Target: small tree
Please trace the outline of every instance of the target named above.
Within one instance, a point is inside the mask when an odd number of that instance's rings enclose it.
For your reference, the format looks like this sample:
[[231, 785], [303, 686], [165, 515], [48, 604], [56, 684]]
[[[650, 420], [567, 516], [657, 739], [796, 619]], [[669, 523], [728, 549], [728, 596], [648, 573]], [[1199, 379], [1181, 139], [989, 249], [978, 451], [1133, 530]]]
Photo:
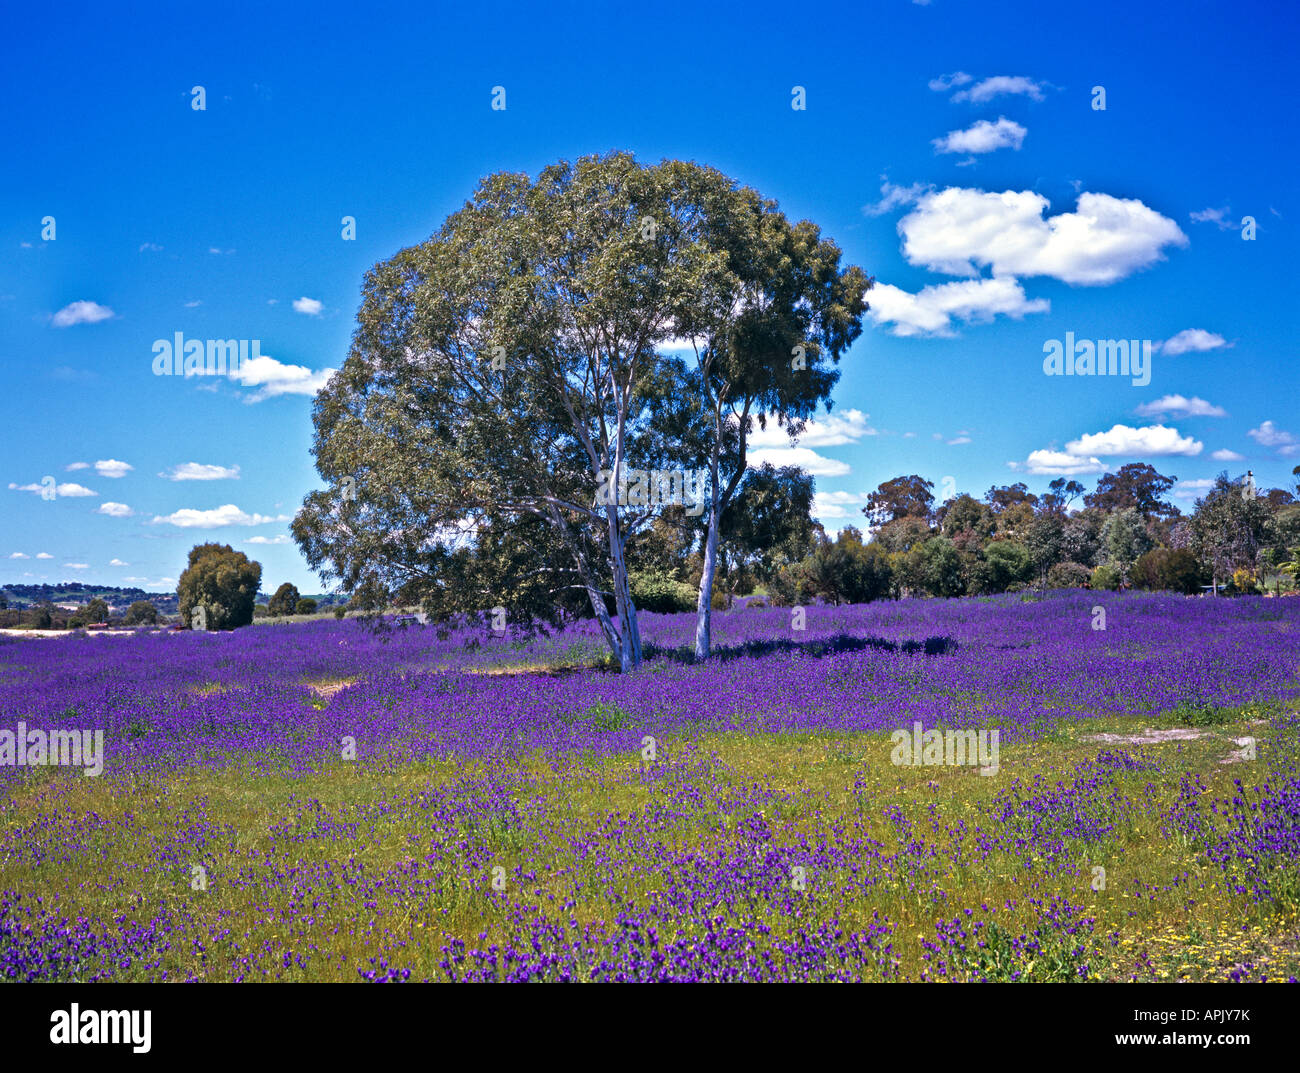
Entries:
[[75, 613], [69, 620], [69, 625], [76, 629], [90, 624], [107, 622], [109, 614], [109, 608], [106, 602], [101, 598], [94, 598]]
[[1127, 584], [1129, 573], [1137, 559], [1152, 547], [1153, 542], [1147, 530], [1141, 511], [1135, 507], [1128, 507], [1113, 513], [1102, 527], [1101, 540], [1106, 562], [1113, 564], [1119, 571], [1122, 584]]
[[301, 599], [300, 591], [292, 584], [285, 581], [276, 591], [268, 602], [268, 613], [272, 616], [289, 616], [295, 614]]
[[154, 625], [158, 623], [158, 615], [157, 608], [150, 602], [146, 600], [132, 602], [125, 615], [124, 619], [125, 625], [139, 625], [143, 624]]
[[308, 615], [314, 613], [317, 609], [318, 604], [316, 600], [309, 597], [305, 597], [296, 601], [294, 613], [298, 615]]
[[203, 607], [206, 619], [206, 628], [212, 630], [228, 630], [251, 623], [254, 603], [261, 579], [262, 565], [248, 559], [244, 553], [235, 551], [231, 546], [211, 543], [196, 546], [189, 552], [187, 569], [180, 575], [177, 591], [181, 623], [189, 627], [193, 621], [193, 609]]

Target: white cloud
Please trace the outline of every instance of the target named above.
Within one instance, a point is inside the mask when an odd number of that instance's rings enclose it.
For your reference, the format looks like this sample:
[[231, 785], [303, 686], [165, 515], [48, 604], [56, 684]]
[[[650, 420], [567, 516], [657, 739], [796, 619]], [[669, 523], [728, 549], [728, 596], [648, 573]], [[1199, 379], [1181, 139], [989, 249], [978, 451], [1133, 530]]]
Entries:
[[1084, 193], [1079, 196], [1075, 212], [1043, 217], [1050, 204], [1044, 196], [1031, 191], [991, 193], [975, 189], [953, 187], [921, 197], [916, 208], [898, 223], [907, 261], [952, 275], [976, 276], [982, 267], [991, 267], [994, 276], [1048, 276], [1068, 283], [1095, 285], [1112, 283], [1161, 259], [1166, 245], [1184, 246], [1189, 241], [1175, 223], [1135, 199], [1119, 199], [1106, 194]]
[[115, 502], [105, 502], [97, 509], [96, 513], [118, 518], [129, 517], [134, 513], [126, 504]]
[[992, 76], [954, 94], [951, 99], [955, 102], [966, 101], [977, 104], [986, 102], [1002, 95], [1019, 96], [1027, 96], [1036, 101], [1044, 99], [1042, 89], [1046, 85], [1024, 76]]
[[1220, 230], [1229, 230], [1234, 229], [1236, 225], [1228, 218], [1229, 207], [1225, 206], [1221, 208], [1207, 208], [1203, 210], [1190, 212], [1189, 217], [1194, 223], [1212, 223]]
[[1157, 343], [1154, 349], [1167, 355], [1174, 356], [1189, 352], [1207, 351], [1224, 347], [1229, 345], [1222, 336], [1200, 329], [1185, 329], [1162, 343]]
[[186, 508], [178, 510], [167, 516], [156, 516], [151, 524], [168, 524], [181, 528], [218, 528], [228, 526], [249, 526], [292, 520], [289, 516], [282, 515], [274, 517], [255, 514], [248, 514], [231, 503], [211, 510], [201, 510]]
[[130, 564], [117, 558], [113, 558], [109, 564], [110, 566], [121, 567], [129, 566]]
[[972, 441], [971, 437], [964, 435], [960, 435], [952, 439], [946, 441], [946, 445], [952, 446], [970, 444]]
[[91, 324], [115, 317], [114, 310], [106, 306], [102, 306], [92, 301], [81, 300], [72, 302], [55, 313], [51, 319], [52, 326], [60, 328], [81, 324]]
[[1085, 435], [1067, 443], [1065, 449], [1068, 454], [1078, 457], [1091, 456], [1161, 456], [1172, 455], [1195, 456], [1201, 453], [1203, 444], [1191, 437], [1180, 436], [1174, 427], [1157, 425], [1135, 428], [1117, 423], [1109, 431]]
[[1204, 445], [1190, 437], [1181, 437], [1173, 427], [1158, 425], [1136, 428], [1117, 424], [1108, 431], [1084, 435], [1066, 444], [1063, 451], [1053, 448], [1032, 451], [1024, 463], [1007, 463], [1012, 469], [1025, 471], [1033, 475], [1070, 476], [1101, 473], [1107, 469], [1101, 459], [1110, 456], [1161, 456], [1172, 455], [1195, 456], [1201, 453]]
[[202, 481], [228, 479], [238, 479], [240, 470], [238, 465], [228, 467], [190, 462], [173, 466], [170, 470], [162, 472], [159, 476], [171, 481], [188, 481], [193, 480]]
[[1028, 299], [1018, 281], [1008, 276], [930, 285], [913, 295], [889, 284], [878, 284], [866, 293], [869, 305], [868, 316], [878, 325], [889, 325], [891, 334], [903, 337], [918, 336], [951, 337], [956, 334], [953, 323], [954, 317], [969, 323], [987, 323], [1000, 314], [1020, 319], [1026, 314], [1050, 311], [1050, 302], [1045, 299]]
[[1048, 476], [1072, 476], [1104, 473], [1106, 466], [1096, 457], [1084, 458], [1078, 457], [1069, 453], [1056, 450], [1045, 449], [1032, 451], [1025, 463], [1008, 463], [1012, 469], [1024, 469], [1028, 474]]
[[94, 467], [99, 475], [106, 478], [121, 478], [134, 468], [130, 465], [121, 461], [111, 459], [95, 461]]
[[1248, 430], [1247, 435], [1256, 441], [1260, 446], [1268, 448], [1279, 448], [1279, 453], [1286, 455], [1296, 453], [1294, 448], [1300, 447], [1300, 441], [1292, 434], [1279, 428], [1270, 420], [1265, 420], [1260, 426], [1254, 429]]
[[904, 205], [913, 204], [923, 195], [932, 192], [933, 186], [919, 182], [905, 187], [892, 184], [886, 178], [882, 177], [881, 193], [882, 197], [880, 201], [863, 206], [863, 213], [873, 217], [882, 215]]
[[1176, 484], [1172, 493], [1175, 498], [1186, 500], [1194, 500], [1202, 493], [1214, 487], [1216, 481], [1212, 479], [1181, 480]]
[[932, 143], [939, 154], [963, 153], [983, 154], [1005, 148], [1020, 149], [1027, 133], [1026, 127], [1000, 116], [996, 122], [981, 120], [965, 130], [953, 130], [941, 138], [933, 139]]
[[85, 462], [75, 462], [65, 466], [65, 471], [75, 471], [90, 468], [90, 464]]
[[748, 456], [749, 465], [755, 469], [767, 462], [778, 468], [786, 466], [797, 466], [815, 476], [833, 477], [847, 475], [851, 469], [846, 463], [824, 457], [805, 447], [770, 447], [750, 452]]
[[[56, 496], [69, 498], [88, 497], [93, 497], [99, 494], [79, 484], [73, 483], [62, 483], [55, 486]], [[18, 485], [12, 482], [7, 486], [12, 490], [27, 491], [39, 494], [43, 492], [43, 485], [36, 483], [24, 485]]]
[[289, 543], [289, 536], [281, 534], [273, 537], [255, 536], [249, 538], [247, 543], [255, 545], [284, 545]]
[[202, 305], [202, 300], [193, 300], [183, 303], [184, 308], [196, 308]]
[[89, 564], [81, 563], [74, 563], [71, 562], [63, 564], [65, 568], [77, 570], [84, 570], [89, 568]]
[[960, 70], [949, 75], [944, 75], [929, 81], [928, 85], [931, 90], [937, 92], [946, 92], [950, 89], [968, 84], [974, 80], [972, 76]]
[[1244, 461], [1244, 456], [1231, 450], [1225, 449], [1213, 451], [1210, 457], [1217, 461], [1228, 461], [1235, 462]]
[[25, 560], [31, 557], [21, 552], [15, 552], [10, 554], [9, 558], [12, 560]]
[[318, 300], [306, 297], [302, 297], [293, 301], [292, 306], [293, 310], [300, 313], [315, 316], [319, 316], [323, 309], [323, 303]]
[[1227, 417], [1227, 411], [1198, 397], [1187, 398], [1179, 394], [1171, 394], [1138, 406], [1135, 412], [1140, 416], [1152, 417], [1156, 416], [1191, 417]]
[[843, 491], [815, 493], [811, 514], [819, 519], [838, 519], [860, 514], [860, 508], [867, 502], [867, 493], [854, 493]]
[[36, 554], [36, 559], [41, 560], [49, 560], [54, 558], [52, 554], [44, 552]]
[[[830, 414], [823, 418], [808, 420], [797, 440], [798, 444], [807, 447], [837, 446], [855, 442], [867, 436], [875, 435], [877, 431], [868, 425], [869, 415], [859, 410], [850, 409], [840, 414]], [[779, 426], [769, 418], [766, 429], [759, 428], [756, 422], [748, 439], [751, 448], [785, 447], [790, 445], [790, 438], [785, 428]]]
[[147, 242], [140, 245], [138, 252], [159, 252], [163, 250], [163, 246], [152, 242]]
[[231, 379], [237, 380], [244, 388], [256, 387], [261, 389], [247, 400], [254, 402], [285, 394], [313, 396], [322, 389], [336, 370], [330, 369], [314, 372], [306, 367], [282, 363], [266, 355], [244, 362], [238, 370], [230, 373]]

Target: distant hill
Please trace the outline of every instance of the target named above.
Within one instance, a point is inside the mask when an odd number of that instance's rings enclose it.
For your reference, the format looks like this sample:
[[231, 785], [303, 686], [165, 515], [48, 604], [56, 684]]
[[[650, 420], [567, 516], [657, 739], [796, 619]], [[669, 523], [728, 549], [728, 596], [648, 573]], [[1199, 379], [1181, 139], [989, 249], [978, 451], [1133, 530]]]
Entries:
[[[83, 605], [96, 598], [103, 599], [113, 612], [124, 612], [133, 602], [145, 600], [153, 604], [161, 614], [174, 615], [178, 613], [178, 600], [175, 592], [162, 593], [150, 592], [137, 588], [125, 588], [103, 585], [70, 582], [55, 585], [45, 584], [36, 585], [16, 584], [0, 585], [0, 597], [7, 600], [9, 608], [23, 610], [47, 601], [57, 605]], [[335, 594], [302, 594], [316, 600], [320, 608], [324, 609], [348, 602], [348, 596]], [[265, 604], [270, 600], [269, 594], [258, 592], [256, 603]]]
[[71, 582], [54, 585], [6, 584], [0, 587], [0, 597], [6, 599], [10, 608], [25, 609], [46, 601], [56, 604], [83, 605], [97, 598], [103, 599], [113, 612], [124, 612], [132, 603], [142, 600], [150, 602], [163, 614], [175, 614], [177, 610], [177, 593], [151, 593], [141, 589]]

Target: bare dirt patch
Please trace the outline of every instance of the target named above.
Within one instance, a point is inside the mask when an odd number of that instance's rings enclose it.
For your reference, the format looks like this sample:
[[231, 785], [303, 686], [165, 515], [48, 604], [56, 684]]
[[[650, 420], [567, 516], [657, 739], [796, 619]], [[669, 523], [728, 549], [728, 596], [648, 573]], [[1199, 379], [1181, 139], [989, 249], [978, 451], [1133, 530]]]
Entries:
[[1186, 728], [1175, 728], [1164, 730], [1157, 730], [1146, 728], [1141, 735], [1126, 735], [1106, 733], [1088, 736], [1083, 740], [1109, 743], [1144, 744], [1158, 744], [1162, 742], [1177, 740], [1194, 740], [1207, 736], [1208, 731]]

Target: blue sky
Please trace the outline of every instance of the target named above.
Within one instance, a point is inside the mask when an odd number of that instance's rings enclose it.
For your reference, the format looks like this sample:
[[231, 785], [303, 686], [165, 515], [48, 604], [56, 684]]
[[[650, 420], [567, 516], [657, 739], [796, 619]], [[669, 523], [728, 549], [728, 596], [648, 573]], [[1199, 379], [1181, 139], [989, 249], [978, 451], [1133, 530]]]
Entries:
[[[311, 394], [345, 356], [366, 268], [430, 234], [494, 170], [536, 171], [554, 160], [615, 149], [709, 163], [817, 224], [878, 282], [863, 335], [845, 357], [831, 417], [822, 416], [797, 447], [763, 442], [759, 458], [803, 462], [818, 476], [819, 512], [828, 529], [861, 522], [861, 499], [882, 480], [912, 471], [961, 491], [1024, 480], [1036, 491], [1064, 472], [1092, 487], [1099, 472], [1142, 460], [1177, 478], [1183, 509], [1217, 472], [1253, 469], [1261, 488], [1287, 484], [1300, 456], [1296, 278], [1295, 14], [1271, 4], [1064, 4], [882, 0], [838, 5], [473, 5], [137, 6], [131, 15], [85, 6], [10, 13], [0, 67], [7, 166], [0, 170], [0, 583], [80, 580], [170, 590], [194, 542], [227, 541], [264, 563], [264, 585], [322, 589], [287, 537], [287, 521], [318, 479], [311, 464]], [[1147, 385], [1122, 376], [1046, 376], [1043, 345], [1070, 332], [1078, 340], [1137, 339], [1155, 344]], [[174, 337], [258, 340], [263, 357], [243, 380], [154, 376], [153, 343]], [[505, 110], [491, 109], [493, 86], [505, 87]], [[355, 240], [342, 239], [342, 217], [355, 218]], [[206, 109], [194, 110], [192, 87], [203, 86]]]

